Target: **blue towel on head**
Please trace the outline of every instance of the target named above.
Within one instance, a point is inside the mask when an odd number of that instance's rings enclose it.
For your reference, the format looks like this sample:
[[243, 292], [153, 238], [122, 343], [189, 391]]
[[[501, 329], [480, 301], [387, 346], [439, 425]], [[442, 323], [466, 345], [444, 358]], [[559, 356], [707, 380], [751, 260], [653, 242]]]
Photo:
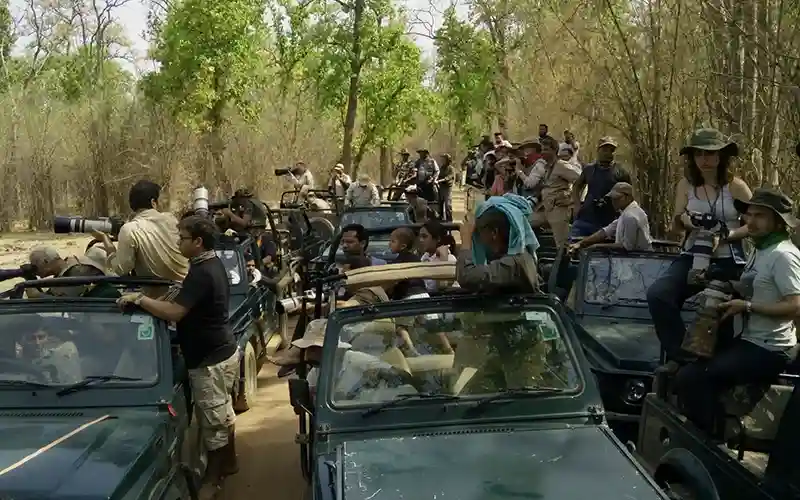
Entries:
[[[510, 227], [508, 255], [515, 255], [526, 252], [534, 256], [540, 245], [532, 229], [529, 219], [532, 214], [532, 209], [529, 201], [524, 197], [510, 193], [500, 196], [492, 196], [476, 207], [475, 216], [475, 221], [490, 208], [494, 208], [506, 215], [510, 222]], [[475, 264], [482, 265], [487, 263], [487, 248], [478, 240], [478, 235], [474, 233], [472, 237], [472, 257]]]

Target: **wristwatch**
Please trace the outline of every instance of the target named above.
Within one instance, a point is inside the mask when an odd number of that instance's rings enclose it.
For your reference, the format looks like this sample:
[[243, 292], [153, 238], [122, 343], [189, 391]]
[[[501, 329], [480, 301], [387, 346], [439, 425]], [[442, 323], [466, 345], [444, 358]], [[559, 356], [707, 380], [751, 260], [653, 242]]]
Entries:
[[746, 301], [745, 304], [745, 311], [747, 314], [751, 314], [752, 312], [752, 304], [750, 301]]
[[143, 295], [145, 294], [140, 293], [133, 302], [135, 305], [140, 306], [145, 296]]

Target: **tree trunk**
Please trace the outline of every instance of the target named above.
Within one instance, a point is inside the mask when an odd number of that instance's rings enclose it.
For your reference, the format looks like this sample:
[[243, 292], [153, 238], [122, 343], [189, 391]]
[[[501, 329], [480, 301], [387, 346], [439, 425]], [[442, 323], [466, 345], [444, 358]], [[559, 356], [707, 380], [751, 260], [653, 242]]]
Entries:
[[362, 64], [361, 57], [361, 28], [363, 20], [363, 15], [365, 7], [365, 0], [354, 0], [353, 37], [350, 62], [350, 80], [348, 94], [348, 100], [344, 124], [342, 148], [342, 162], [346, 170], [355, 176], [355, 172], [351, 171], [352, 155], [352, 145], [357, 114], [358, 104], [358, 97], [360, 78], [360, 73]]

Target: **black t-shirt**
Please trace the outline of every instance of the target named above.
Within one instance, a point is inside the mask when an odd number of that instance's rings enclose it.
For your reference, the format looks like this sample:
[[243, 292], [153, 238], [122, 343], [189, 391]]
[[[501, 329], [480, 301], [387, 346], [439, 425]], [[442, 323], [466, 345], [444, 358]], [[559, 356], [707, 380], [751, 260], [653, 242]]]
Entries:
[[236, 342], [228, 326], [228, 310], [230, 287], [226, 270], [219, 258], [215, 257], [197, 264], [191, 264], [179, 294], [174, 301], [189, 310], [183, 319], [177, 323], [177, 337], [187, 365], [189, 369], [216, 364], [227, 359], [236, 352]]
[[606, 196], [617, 182], [623, 182], [631, 183], [630, 174], [622, 167], [615, 163], [608, 167], [599, 166], [596, 162], [585, 166], [580, 177], [587, 187], [587, 194], [577, 215], [577, 219], [591, 223], [600, 228], [607, 226], [618, 216], [610, 201], [600, 208], [596, 202]]

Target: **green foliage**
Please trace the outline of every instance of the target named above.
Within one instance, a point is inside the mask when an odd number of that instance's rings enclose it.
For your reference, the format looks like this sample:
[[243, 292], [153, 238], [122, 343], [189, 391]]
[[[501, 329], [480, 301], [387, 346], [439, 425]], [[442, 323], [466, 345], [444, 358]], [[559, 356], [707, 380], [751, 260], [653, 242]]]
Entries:
[[[367, 1], [360, 32], [361, 54], [357, 64], [360, 72], [359, 99], [359, 121], [361, 125], [357, 135], [356, 163], [368, 151], [380, 144], [392, 144], [415, 130], [418, 118], [431, 113], [433, 99], [430, 91], [423, 86], [425, 71], [421, 63], [420, 49], [406, 34], [405, 22], [386, 1]], [[353, 53], [353, 12], [332, 3], [310, 29], [309, 41], [313, 46], [306, 61], [306, 71], [314, 83], [318, 106], [322, 110], [343, 116], [347, 106]]]
[[497, 72], [497, 65], [493, 55], [491, 42], [486, 32], [475, 28], [472, 24], [458, 19], [454, 8], [450, 7], [445, 12], [443, 24], [436, 34], [435, 44], [437, 49], [437, 85], [442, 95], [444, 107], [450, 119], [457, 125], [459, 138], [464, 145], [471, 144], [484, 128], [492, 100], [492, 84]]
[[185, 0], [177, 3], [168, 13], [150, 57], [161, 63], [159, 71], [148, 76], [143, 85], [146, 95], [154, 101], [166, 106], [186, 126], [199, 130], [208, 130], [222, 125], [224, 111], [228, 105], [233, 105], [245, 119], [254, 118], [258, 112], [258, 100], [254, 98], [262, 76], [265, 34], [263, 21], [264, 3], [259, 0], [221, 0], [209, 3], [201, 0]]

